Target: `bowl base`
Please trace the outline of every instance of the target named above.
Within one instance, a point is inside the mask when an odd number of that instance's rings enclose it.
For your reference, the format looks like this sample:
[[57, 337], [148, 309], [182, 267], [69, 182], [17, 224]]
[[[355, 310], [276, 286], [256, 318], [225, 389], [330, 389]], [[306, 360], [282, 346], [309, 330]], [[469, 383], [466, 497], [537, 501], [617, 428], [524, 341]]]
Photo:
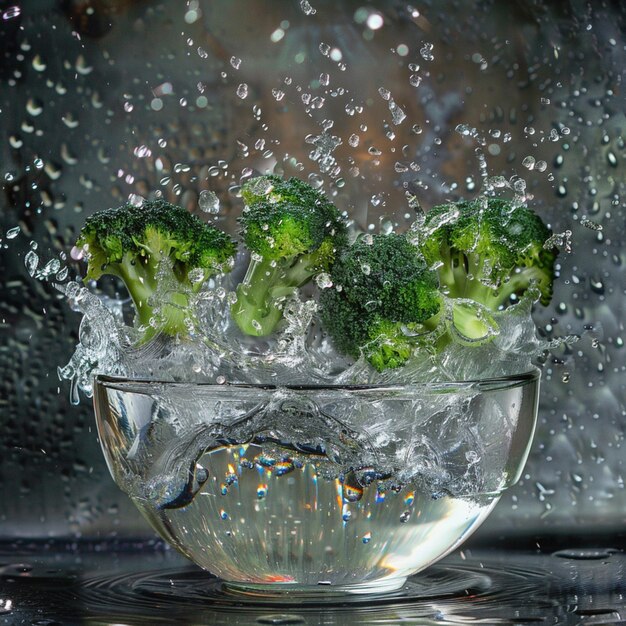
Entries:
[[249, 599], [257, 598], [286, 597], [302, 598], [318, 596], [328, 597], [365, 594], [383, 594], [396, 591], [404, 586], [407, 581], [407, 577], [395, 577], [386, 579], [379, 579], [351, 585], [337, 585], [321, 582], [317, 585], [300, 585], [296, 583], [273, 583], [265, 584], [241, 582], [223, 582], [223, 589], [230, 593], [244, 596]]

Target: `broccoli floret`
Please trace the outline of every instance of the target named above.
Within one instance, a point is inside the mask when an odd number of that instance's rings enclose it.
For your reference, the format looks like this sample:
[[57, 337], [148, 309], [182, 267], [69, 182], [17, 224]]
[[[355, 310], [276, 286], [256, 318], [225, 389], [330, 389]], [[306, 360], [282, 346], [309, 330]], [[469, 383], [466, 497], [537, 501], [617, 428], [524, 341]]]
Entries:
[[302, 287], [317, 274], [330, 269], [338, 252], [347, 243], [347, 228], [337, 208], [311, 186], [295, 178], [285, 181], [276, 176], [262, 176], [247, 182], [242, 188], [242, 197], [247, 204], [240, 218], [244, 243], [251, 253], [251, 260], [246, 274], [236, 291], [237, 299], [231, 308], [232, 317], [243, 332], [253, 336], [267, 336], [273, 331], [282, 318], [284, 304], [297, 288]]
[[323, 290], [320, 297], [320, 317], [326, 330], [339, 351], [356, 358], [362, 355], [379, 371], [404, 365], [419, 344], [419, 337], [436, 328], [442, 304], [436, 273], [429, 269], [419, 250], [403, 236], [396, 234], [362, 236], [338, 258], [331, 272], [333, 286]]
[[158, 199], [135, 206], [129, 203], [117, 208], [100, 211], [89, 217], [81, 231], [76, 245], [86, 251], [88, 263], [86, 280], [97, 279], [104, 274], [114, 275], [122, 279], [135, 305], [138, 324], [146, 328], [143, 339], [148, 339], [158, 331], [171, 335], [187, 332], [185, 321], [190, 317], [189, 295], [197, 291], [210, 276], [230, 269], [237, 245], [226, 234], [205, 223], [182, 208]]
[[453, 300], [455, 330], [469, 341], [478, 340], [482, 337], [488, 338], [494, 334], [484, 332], [495, 323], [489, 315], [489, 311], [496, 311], [510, 304], [512, 296], [520, 297], [533, 285], [538, 289], [541, 303], [547, 305], [551, 298], [557, 249], [543, 246], [553, 233], [533, 211], [523, 206], [515, 206], [503, 199], [489, 198], [438, 206], [428, 212], [424, 223], [417, 235], [418, 244], [429, 266], [437, 269], [442, 291]]

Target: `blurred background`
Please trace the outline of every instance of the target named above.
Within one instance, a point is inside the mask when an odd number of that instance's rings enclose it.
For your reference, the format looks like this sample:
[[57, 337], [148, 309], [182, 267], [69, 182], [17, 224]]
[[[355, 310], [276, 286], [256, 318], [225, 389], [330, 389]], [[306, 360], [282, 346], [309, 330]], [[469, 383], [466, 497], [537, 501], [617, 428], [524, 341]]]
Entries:
[[361, 230], [406, 229], [418, 211], [446, 200], [475, 196], [489, 178], [506, 193], [521, 192], [560, 236], [559, 276], [552, 305], [534, 313], [542, 335], [571, 338], [545, 360], [538, 431], [522, 481], [505, 495], [477, 536], [613, 533], [626, 525], [624, 429], [626, 422], [625, 274], [626, 174], [624, 71], [626, 64], [626, 6], [618, 0], [514, 0], [309, 1], [210, 0], [0, 0], [0, 473], [0, 538], [150, 538], [149, 528], [109, 476], [97, 440], [90, 400], [71, 406], [68, 384], [59, 382], [56, 368], [67, 363], [76, 345], [79, 317], [50, 285], [30, 278], [23, 257], [33, 246], [44, 260], [68, 253], [85, 218], [96, 210], [159, 194], [234, 232], [240, 182], [259, 172], [274, 171], [304, 178], [323, 188]]

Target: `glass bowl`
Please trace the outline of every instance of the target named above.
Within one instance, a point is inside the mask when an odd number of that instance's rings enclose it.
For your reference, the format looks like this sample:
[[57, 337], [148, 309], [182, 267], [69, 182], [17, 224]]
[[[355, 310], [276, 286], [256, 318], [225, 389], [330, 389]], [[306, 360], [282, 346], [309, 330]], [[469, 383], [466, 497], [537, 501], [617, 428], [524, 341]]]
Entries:
[[457, 547], [482, 523], [505, 490], [517, 481], [527, 457], [536, 421], [540, 373], [532, 371], [521, 375], [476, 381], [390, 386], [299, 386], [221, 385], [130, 380], [100, 376], [94, 382], [94, 403], [100, 441], [113, 478], [159, 535], [192, 561], [224, 580], [232, 588], [245, 593], [379, 593], [400, 588], [408, 576], [429, 566]]

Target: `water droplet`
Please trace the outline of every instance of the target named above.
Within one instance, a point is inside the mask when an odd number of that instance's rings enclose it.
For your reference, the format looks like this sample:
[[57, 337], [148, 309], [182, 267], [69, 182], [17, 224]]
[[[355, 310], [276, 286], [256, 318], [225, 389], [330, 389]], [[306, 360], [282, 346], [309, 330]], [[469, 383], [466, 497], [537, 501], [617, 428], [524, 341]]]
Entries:
[[303, 12], [307, 15], [313, 15], [316, 13], [316, 9], [312, 7], [308, 0], [301, 0], [300, 2], [300, 6]]
[[7, 230], [6, 235], [6, 239], [14, 239], [18, 236], [21, 231], [21, 227], [17, 226]]
[[248, 96], [248, 85], [245, 83], [241, 83], [237, 88], [236, 93], [239, 98], [244, 99]]
[[205, 271], [201, 268], [195, 268], [190, 270], [188, 274], [188, 278], [191, 283], [195, 284], [203, 282], [205, 277]]
[[206, 213], [215, 214], [219, 213], [220, 206], [220, 202], [218, 197], [215, 192], [208, 190], [204, 190], [200, 192], [198, 204], [200, 209]]
[[411, 515], [411, 511], [407, 511], [409, 510], [405, 511], [400, 515], [400, 522], [403, 523], [407, 523], [409, 520]]
[[416, 74], [412, 74], [409, 79], [410, 86], [417, 87], [422, 83], [422, 78], [418, 75]]
[[39, 258], [37, 254], [31, 249], [25, 256], [24, 261], [26, 268], [30, 276], [34, 276], [38, 266]]
[[315, 281], [320, 289], [326, 289], [332, 287], [333, 283], [329, 274], [324, 272], [323, 272], [315, 277]]
[[2, 20], [9, 20], [18, 17], [21, 13], [21, 7], [16, 5], [8, 8], [2, 13]]
[[406, 114], [402, 108], [392, 99], [389, 102], [389, 111], [391, 112], [393, 124], [398, 126], [406, 118]]
[[536, 161], [534, 157], [530, 156], [528, 156], [523, 159], [522, 164], [522, 165], [530, 170], [533, 170], [535, 166]]
[[382, 87], [381, 86], [378, 90], [378, 91], [380, 95], [384, 100], [389, 101], [391, 97], [391, 92], [388, 90]]
[[230, 64], [233, 68], [238, 70], [240, 67], [242, 60], [239, 58], [235, 56], [231, 56], [230, 60]]
[[35, 55], [32, 61], [32, 65], [35, 70], [39, 72], [43, 72], [46, 68], [48, 66], [44, 63], [39, 54], [38, 54], [36, 55]]
[[434, 47], [432, 43], [425, 42], [423, 46], [420, 50], [420, 54], [423, 59], [429, 61], [435, 60], [432, 51]]
[[368, 532], [363, 536], [362, 541], [365, 545], [371, 541], [372, 533], [370, 532]]
[[319, 48], [320, 52], [325, 56], [328, 56], [330, 52], [331, 48], [331, 46], [327, 44], [322, 42], [323, 43], [320, 43]]

